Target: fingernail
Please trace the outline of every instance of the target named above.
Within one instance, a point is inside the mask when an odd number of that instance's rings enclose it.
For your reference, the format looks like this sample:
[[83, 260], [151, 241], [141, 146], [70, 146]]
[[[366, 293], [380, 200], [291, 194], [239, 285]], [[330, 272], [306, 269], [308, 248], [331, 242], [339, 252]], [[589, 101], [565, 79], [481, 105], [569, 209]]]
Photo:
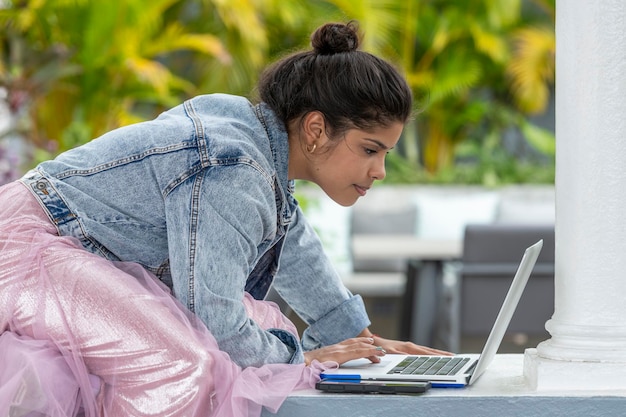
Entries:
[[377, 345], [376, 350], [381, 351], [385, 354], [386, 354], [386, 352], [383, 347], [379, 346], [378, 347]]

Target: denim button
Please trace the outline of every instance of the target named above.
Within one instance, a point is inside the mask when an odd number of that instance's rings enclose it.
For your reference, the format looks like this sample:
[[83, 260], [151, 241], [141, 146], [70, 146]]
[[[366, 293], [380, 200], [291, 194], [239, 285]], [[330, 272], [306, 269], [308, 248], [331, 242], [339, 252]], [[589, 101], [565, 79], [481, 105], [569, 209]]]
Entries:
[[38, 181], [35, 186], [38, 190], [42, 191], [44, 194], [48, 195], [46, 182]]

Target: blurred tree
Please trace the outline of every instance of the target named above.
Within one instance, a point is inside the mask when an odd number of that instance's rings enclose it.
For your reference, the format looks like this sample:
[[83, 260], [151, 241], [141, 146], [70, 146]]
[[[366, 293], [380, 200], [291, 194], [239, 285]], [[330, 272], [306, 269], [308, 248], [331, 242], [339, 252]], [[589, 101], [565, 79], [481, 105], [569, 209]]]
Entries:
[[[282, 2], [275, 0], [243, 0], [235, 3], [227, 0], [31, 0], [7, 0], [0, 4], [0, 85], [6, 92], [6, 99], [16, 122], [14, 129], [45, 153], [40, 159], [78, 145], [114, 128], [153, 117], [164, 108], [177, 104], [183, 99], [199, 93], [222, 92], [245, 95], [250, 93], [261, 70], [273, 56], [303, 45], [312, 26], [320, 23], [332, 8], [326, 4], [301, 0]], [[317, 12], [309, 14], [313, 6]]]
[[459, 158], [475, 158], [482, 170], [479, 178], [466, 179], [473, 182], [492, 183], [504, 180], [515, 158], [503, 151], [502, 139], [510, 129], [518, 129], [534, 147], [549, 155], [555, 150], [553, 134], [530, 123], [527, 116], [542, 111], [549, 99], [554, 70], [554, 0], [242, 0], [235, 2], [224, 0], [5, 0], [0, 3], [0, 86], [5, 89], [7, 102], [16, 120], [15, 128], [41, 149], [56, 152], [73, 147], [116, 127], [156, 116], [159, 111], [195, 94], [217, 92], [251, 95], [260, 70], [275, 58], [308, 44], [308, 34], [325, 21], [357, 20], [364, 34], [363, 49], [394, 61], [406, 74], [415, 93], [418, 116], [406, 130], [400, 148], [389, 157], [390, 178], [403, 181], [431, 180], [437, 175], [459, 181], [459, 177], [447, 176]]
[[311, 28], [315, 27], [321, 16], [327, 15], [328, 6], [319, 6], [319, 2], [313, 2], [305, 0], [291, 0], [287, 2], [276, 0], [242, 0], [235, 3], [229, 0], [190, 0], [180, 2], [167, 14], [171, 19], [179, 21], [187, 28], [197, 33], [211, 33], [221, 40], [230, 57], [226, 62], [199, 55], [196, 51], [184, 51], [171, 56], [167, 59], [168, 67], [175, 69], [176, 73], [185, 74], [187, 79], [194, 80], [198, 91], [205, 93], [220, 92], [249, 96], [261, 71], [275, 56], [284, 54], [297, 47], [305, 46]]
[[153, 107], [169, 106], [177, 102], [177, 93], [192, 93], [195, 87], [190, 81], [178, 76], [162, 63], [163, 59], [173, 52], [186, 49], [212, 56], [226, 63], [230, 58], [221, 41], [215, 35], [191, 33], [177, 21], [163, 20], [164, 13], [178, 0], [157, 0], [91, 1], [87, 0], [23, 1], [4, 1], [5, 8], [0, 10], [0, 43], [1, 47], [0, 84], [7, 92], [7, 100], [14, 116], [24, 121], [19, 130], [39, 148], [58, 152], [85, 142], [105, 131], [146, 118], [140, 111], [142, 103]]
[[[552, 28], [528, 26], [522, 19], [520, 0], [470, 0], [466, 1], [422, 1], [414, 11], [417, 22], [417, 29], [407, 35], [415, 48], [410, 60], [405, 61], [408, 78], [425, 108], [416, 122], [417, 135], [420, 139], [421, 162], [429, 173], [449, 168], [453, 164], [457, 145], [473, 140], [480, 144], [478, 155], [487, 158], [501, 147], [501, 141], [507, 129], [526, 126], [525, 133], [534, 132], [533, 138], [551, 136], [527, 121], [526, 114], [544, 109], [548, 102], [550, 84], [553, 80], [554, 34]], [[534, 37], [542, 39], [542, 43], [530, 42]]]
[[349, 18], [358, 20], [365, 35], [364, 49], [394, 61], [404, 72], [415, 94], [417, 118], [406, 130], [398, 150], [389, 159], [390, 180], [417, 181], [444, 175], [455, 168], [457, 157], [470, 154], [483, 169], [481, 177], [467, 180], [492, 184], [506, 179], [515, 181], [506, 165], [516, 164], [515, 155], [507, 154], [502, 143], [509, 130], [517, 129], [538, 152], [552, 156], [554, 151], [554, 135], [550, 131], [532, 124], [526, 116], [544, 111], [550, 99], [550, 90], [554, 80], [554, 0], [327, 0]]

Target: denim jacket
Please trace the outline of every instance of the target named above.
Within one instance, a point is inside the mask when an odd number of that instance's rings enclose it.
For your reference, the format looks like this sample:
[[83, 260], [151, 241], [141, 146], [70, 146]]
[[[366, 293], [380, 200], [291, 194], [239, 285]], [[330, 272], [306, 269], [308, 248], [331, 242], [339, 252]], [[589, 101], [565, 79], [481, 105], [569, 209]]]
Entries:
[[[295, 184], [288, 179], [288, 142], [284, 125], [265, 104], [253, 105], [244, 98], [218, 94], [196, 97], [162, 114], [154, 120], [117, 129], [40, 165], [21, 179], [40, 200], [61, 234], [76, 237], [87, 250], [111, 260], [136, 262], [152, 272], [170, 287], [177, 298], [200, 317], [225, 351], [241, 366], [258, 366], [264, 363], [301, 363], [304, 351], [335, 343], [357, 335], [370, 324], [361, 299], [347, 290], [324, 253], [318, 237], [304, 218], [293, 193]], [[309, 326], [300, 341], [287, 331], [276, 329], [263, 330], [247, 317], [242, 301], [244, 290], [261, 300], [272, 282], [277, 291]]]

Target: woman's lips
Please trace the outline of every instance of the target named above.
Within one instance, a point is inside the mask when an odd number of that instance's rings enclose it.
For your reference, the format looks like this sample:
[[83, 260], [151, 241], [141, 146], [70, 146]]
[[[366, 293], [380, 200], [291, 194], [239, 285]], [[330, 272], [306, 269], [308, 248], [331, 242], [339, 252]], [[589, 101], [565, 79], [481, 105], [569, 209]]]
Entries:
[[361, 196], [365, 196], [367, 192], [368, 189], [355, 184], [354, 186], [357, 191]]

